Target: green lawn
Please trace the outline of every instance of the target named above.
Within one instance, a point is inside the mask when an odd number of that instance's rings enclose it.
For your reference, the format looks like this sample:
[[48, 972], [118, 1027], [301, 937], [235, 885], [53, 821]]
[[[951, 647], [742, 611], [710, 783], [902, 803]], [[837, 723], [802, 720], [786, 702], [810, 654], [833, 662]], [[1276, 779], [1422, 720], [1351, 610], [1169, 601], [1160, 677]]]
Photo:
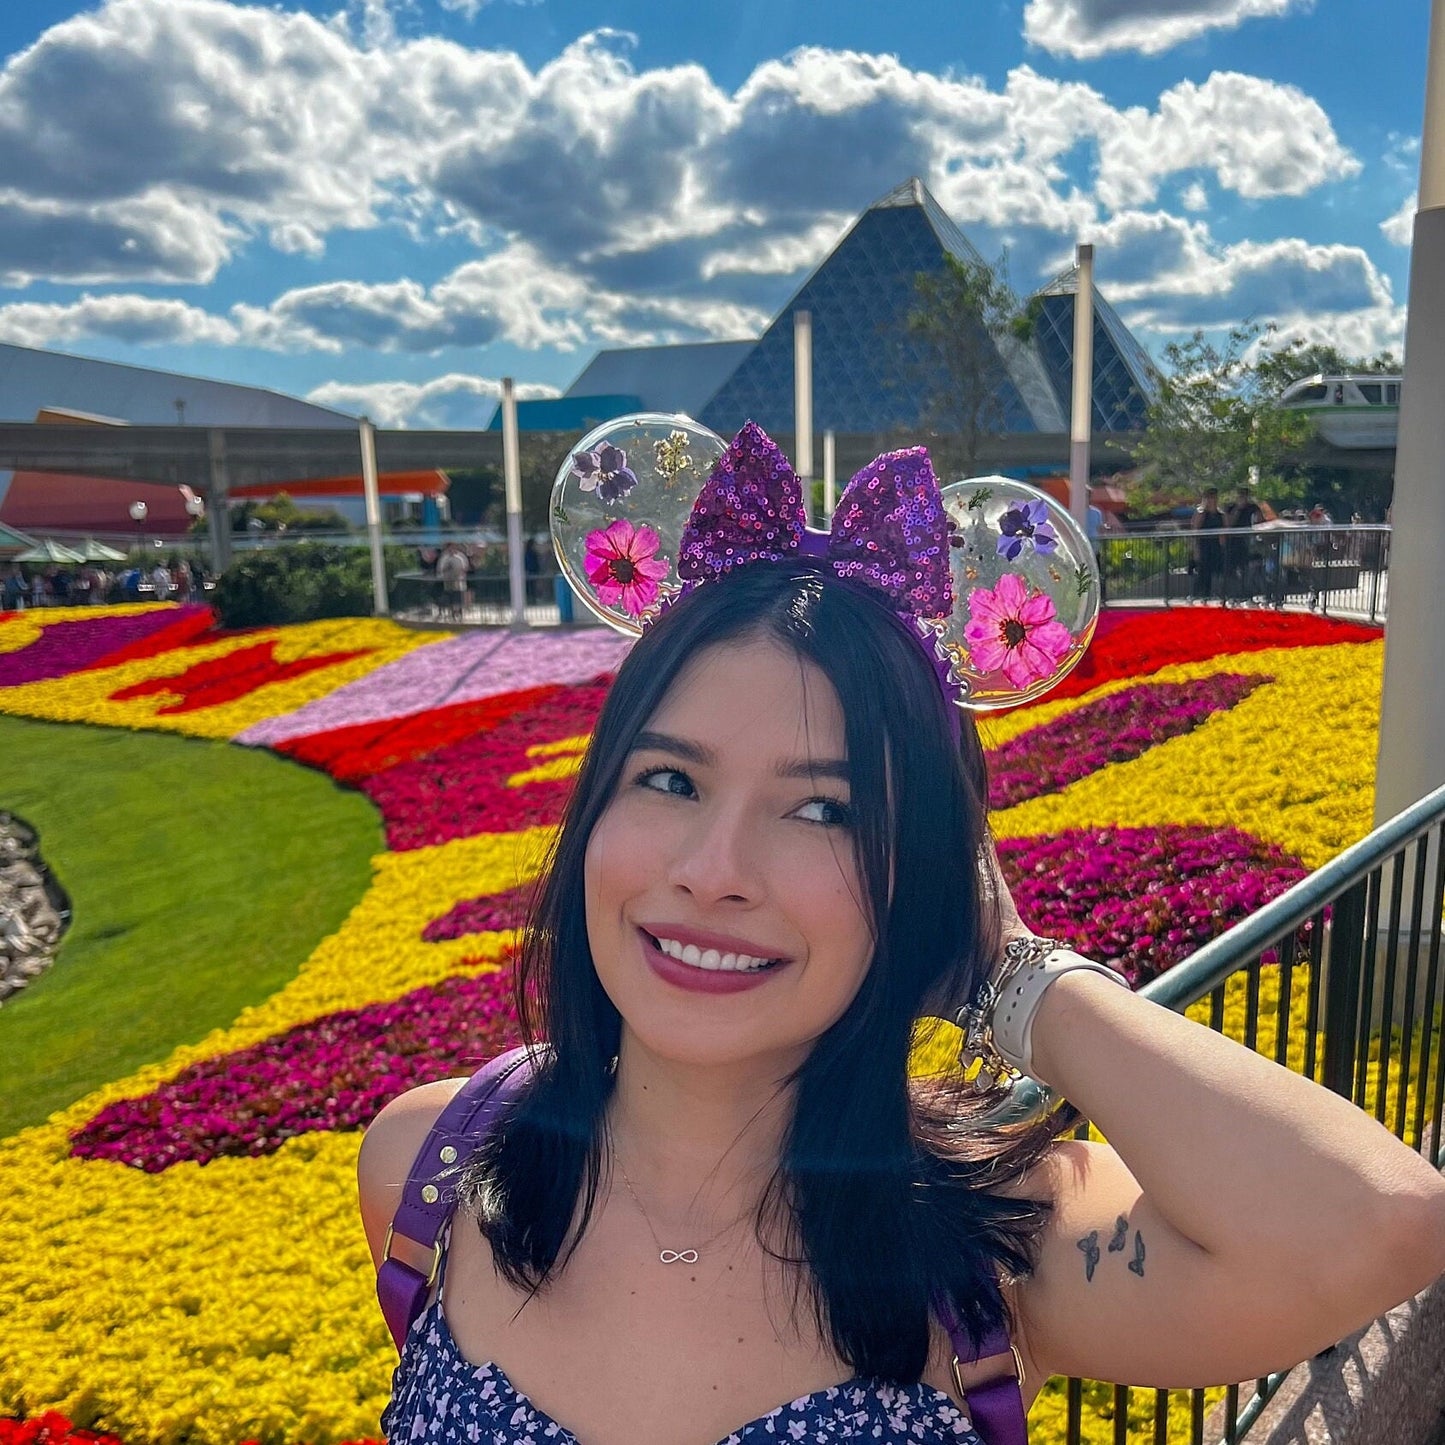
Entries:
[[369, 885], [369, 857], [385, 848], [378, 816], [361, 794], [341, 790], [326, 777], [264, 751], [164, 734], [44, 723], [0, 716], [0, 805], [39, 828], [43, 856], [70, 895], [75, 918], [51, 970], [0, 1006], [0, 1138], [41, 1119], [101, 1084], [163, 1057], [177, 1044], [196, 1040], [288, 982], [321, 938], [335, 930]]

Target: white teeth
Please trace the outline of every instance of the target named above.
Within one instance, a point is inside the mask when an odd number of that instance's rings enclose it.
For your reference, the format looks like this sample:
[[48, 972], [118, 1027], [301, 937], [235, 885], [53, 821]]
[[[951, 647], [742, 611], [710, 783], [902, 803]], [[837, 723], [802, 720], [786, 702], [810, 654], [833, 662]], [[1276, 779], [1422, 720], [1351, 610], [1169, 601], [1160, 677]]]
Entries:
[[660, 950], [669, 956], [690, 966], [710, 971], [748, 971], [760, 969], [774, 960], [740, 953], [722, 953], [714, 949], [702, 950], [694, 945], [684, 945], [677, 941], [665, 938], [657, 938], [657, 944]]

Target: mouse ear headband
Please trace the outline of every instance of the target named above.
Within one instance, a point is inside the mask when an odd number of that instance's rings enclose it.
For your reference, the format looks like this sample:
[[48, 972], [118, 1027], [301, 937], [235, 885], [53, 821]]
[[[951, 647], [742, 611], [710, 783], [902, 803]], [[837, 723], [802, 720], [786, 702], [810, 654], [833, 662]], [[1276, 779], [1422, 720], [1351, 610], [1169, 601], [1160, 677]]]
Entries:
[[551, 531], [560, 567], [585, 605], [617, 630], [638, 635], [671, 601], [742, 566], [807, 559], [875, 596], [919, 639], [954, 702], [977, 711], [1010, 706], [1041, 696], [1071, 670], [1088, 646], [1098, 615], [1098, 574], [1091, 546], [1074, 520], [1045, 493], [1002, 476], [939, 486], [926, 449], [918, 447], [882, 454], [858, 472], [843, 490], [828, 532], [808, 528], [801, 481], [775, 442], [749, 421], [729, 444], [687, 417], [647, 414], [624, 417], [595, 429], [568, 454], [552, 490]]

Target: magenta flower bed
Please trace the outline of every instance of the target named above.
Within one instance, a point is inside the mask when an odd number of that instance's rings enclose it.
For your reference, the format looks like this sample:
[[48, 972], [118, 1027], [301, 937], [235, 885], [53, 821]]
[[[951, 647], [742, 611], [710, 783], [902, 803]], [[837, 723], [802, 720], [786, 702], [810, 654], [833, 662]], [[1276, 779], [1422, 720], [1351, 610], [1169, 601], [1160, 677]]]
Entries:
[[413, 991], [391, 1002], [330, 1014], [248, 1048], [189, 1067], [148, 1095], [111, 1104], [70, 1137], [73, 1156], [110, 1160], [155, 1173], [183, 1161], [202, 1163], [221, 1156], [255, 1157], [273, 1152], [287, 1139], [312, 1131], [361, 1128], [391, 1099], [420, 1084], [469, 1073], [517, 1041], [518, 1026], [511, 1000], [511, 972], [459, 976]]
[[537, 884], [529, 883], [504, 892], [481, 895], [459, 902], [447, 913], [429, 922], [423, 931], [423, 940], [432, 943], [456, 939], [484, 932], [519, 928], [524, 924]]
[[990, 753], [989, 802], [993, 809], [1006, 808], [1037, 796], [1056, 792], [1109, 764], [1130, 761], [1163, 741], [1191, 732], [1214, 713], [1232, 708], [1261, 684], [1272, 680], [1269, 676], [1226, 673], [1184, 683], [1147, 683], [1117, 692], [1022, 734]]
[[112, 653], [208, 609], [199, 603], [178, 607], [158, 607], [151, 611], [118, 616], [102, 616], [48, 624], [33, 643], [16, 651], [0, 653], [0, 688], [50, 680], [94, 665]]
[[1170, 825], [1158, 828], [1078, 829], [1053, 837], [1002, 840], [998, 845], [1001, 866], [1022, 918], [1040, 935], [1058, 938], [1078, 951], [1116, 966], [1136, 985], [1149, 981], [1280, 894], [1307, 874], [1297, 859], [1238, 830]]

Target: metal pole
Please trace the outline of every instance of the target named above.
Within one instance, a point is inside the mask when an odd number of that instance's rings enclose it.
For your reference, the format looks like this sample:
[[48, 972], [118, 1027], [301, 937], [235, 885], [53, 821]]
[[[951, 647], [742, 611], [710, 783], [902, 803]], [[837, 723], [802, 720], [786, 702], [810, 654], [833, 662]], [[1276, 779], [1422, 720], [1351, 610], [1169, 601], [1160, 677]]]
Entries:
[[1072, 399], [1070, 453], [1070, 513], [1087, 532], [1088, 505], [1087, 490], [1089, 482], [1092, 422], [1093, 344], [1094, 315], [1093, 298], [1094, 246], [1085, 242], [1077, 246], [1077, 287], [1075, 297], [1072, 366]]
[[823, 505], [827, 518], [831, 520], [836, 504], [836, 439], [834, 431], [828, 430], [823, 433]]
[[805, 514], [810, 522], [812, 518], [811, 482], [813, 473], [812, 317], [810, 311], [798, 310], [794, 314], [795, 405], [795, 467], [803, 488]]
[[1375, 804], [1376, 824], [1394, 815], [1445, 780], [1445, 662], [1441, 653], [1438, 611], [1433, 602], [1439, 557], [1445, 548], [1445, 488], [1439, 483], [1445, 460], [1445, 408], [1438, 403], [1445, 392], [1445, 0], [1434, 0], [1428, 43], [1418, 211], [1414, 224], [1405, 348], [1406, 361], [1399, 422], [1390, 549], [1390, 584]]
[[207, 498], [207, 518], [213, 571], [218, 575], [230, 565], [232, 554], [232, 544], [229, 508], [229, 474], [223, 430], [210, 428], [208, 435], [210, 470], [210, 486]]
[[511, 377], [502, 380], [502, 412], [503, 458], [507, 521], [510, 601], [513, 629], [520, 630], [526, 627], [525, 606], [526, 600], [522, 526], [522, 510], [518, 426], [514, 383]]
[[382, 524], [375, 447], [374, 426], [367, 417], [361, 417], [359, 428], [365, 510], [371, 563], [374, 615], [383, 616], [388, 614], [388, 592], [382, 541]]

